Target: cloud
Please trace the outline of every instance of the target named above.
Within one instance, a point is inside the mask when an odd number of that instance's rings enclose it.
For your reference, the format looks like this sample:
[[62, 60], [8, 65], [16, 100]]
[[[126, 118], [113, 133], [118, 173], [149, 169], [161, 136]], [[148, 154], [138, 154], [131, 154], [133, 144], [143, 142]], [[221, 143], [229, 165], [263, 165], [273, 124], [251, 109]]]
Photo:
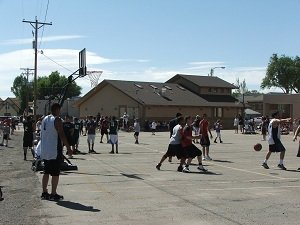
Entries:
[[[99, 80], [99, 84], [104, 79], [127, 80], [164, 82], [177, 74], [190, 74], [202, 76], [207, 76], [211, 68], [217, 66], [224, 66], [224, 62], [193, 62], [188, 65], [198, 65], [202, 68], [191, 70], [187, 68], [163, 69], [154, 66], [150, 67], [147, 64], [148, 60], [138, 59], [111, 59], [103, 57], [93, 52], [87, 51], [86, 55], [87, 59], [87, 66], [89, 71], [104, 71]], [[23, 71], [19, 68], [34, 68], [34, 51], [30, 48], [21, 50], [0, 54], [0, 74], [1, 78], [0, 93], [1, 99], [14, 96], [10, 91], [10, 89], [16, 76], [19, 76]], [[78, 54], [79, 50], [71, 49], [45, 49], [41, 55], [41, 51], [38, 56], [38, 76], [43, 76], [48, 75], [54, 71], [58, 71], [63, 75], [67, 76], [78, 70]], [[259, 87], [262, 80], [265, 76], [266, 71], [266, 67], [239, 67], [231, 68], [227, 67], [226, 69], [215, 70], [214, 75], [230, 83], [236, 83], [237, 77], [241, 81], [245, 79], [248, 89], [261, 91]], [[91, 88], [91, 84], [88, 76], [77, 79], [76, 83], [82, 87], [82, 95], [86, 94]], [[126, 70], [120, 71], [120, 68], [116, 63], [131, 62], [126, 64]], [[142, 64], [137, 67], [136, 62]], [[33, 80], [33, 75], [28, 78]], [[271, 90], [266, 90], [263, 92], [268, 92]]]
[[[78, 39], [83, 38], [86, 36], [78, 35], [61, 35], [59, 36], [53, 36], [43, 37], [43, 42], [48, 42], [61, 41], [65, 40]], [[32, 43], [33, 39], [34, 38], [26, 38], [24, 39], [16, 39], [8, 40], [0, 42], [1, 45], [23, 45]]]
[[208, 72], [211, 68], [216, 67], [220, 67], [225, 65], [225, 62], [217, 61], [203, 61], [198, 62], [191, 62], [187, 63], [190, 65], [194, 65], [192, 67], [188, 67], [184, 69], [191, 70], [205, 70], [205, 68]]

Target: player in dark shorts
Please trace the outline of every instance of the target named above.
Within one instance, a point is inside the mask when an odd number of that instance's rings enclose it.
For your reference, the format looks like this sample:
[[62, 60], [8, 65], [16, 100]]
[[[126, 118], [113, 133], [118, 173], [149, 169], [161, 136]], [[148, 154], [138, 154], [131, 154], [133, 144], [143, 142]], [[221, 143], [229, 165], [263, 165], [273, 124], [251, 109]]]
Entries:
[[171, 156], [177, 156], [178, 159], [180, 159], [180, 164], [177, 170], [177, 171], [182, 172], [183, 166], [186, 156], [185, 156], [181, 146], [181, 131], [182, 127], [184, 124], [184, 119], [183, 117], [179, 117], [178, 119], [178, 123], [173, 129], [173, 133], [170, 139], [167, 151], [162, 157], [160, 161], [156, 166], [156, 169], [159, 170], [162, 164], [165, 160], [166, 159]]
[[79, 138], [80, 134], [81, 130], [80, 132], [81, 125], [78, 118], [74, 118], [74, 126], [73, 139], [74, 149], [73, 154], [78, 154], [81, 152], [78, 150]]
[[[40, 199], [62, 200], [63, 196], [58, 194], [57, 191], [58, 182], [59, 182], [60, 169], [63, 158], [62, 148], [62, 143], [66, 146], [67, 150], [67, 155], [72, 154], [70, 146], [64, 133], [62, 121], [59, 116], [61, 107], [59, 103], [54, 103], [51, 107], [51, 114], [44, 117], [43, 122], [42, 120], [41, 138], [40, 142], [41, 146], [41, 157], [44, 161], [44, 172], [42, 180], [42, 187], [43, 191]], [[48, 183], [50, 174], [52, 176], [51, 185], [51, 194], [48, 193]]]
[[[169, 123], [169, 125], [170, 139], [173, 133], [173, 128], [178, 124], [178, 120], [181, 116], [182, 118], [182, 114], [178, 112], [177, 114], [176, 112], [176, 117], [170, 120]], [[171, 162], [172, 162], [172, 156], [170, 156], [168, 161]]]
[[267, 161], [270, 157], [273, 152], [280, 152], [280, 160], [278, 165], [278, 169], [279, 168], [283, 170], [286, 170], [285, 165], [284, 167], [283, 162], [285, 154], [286, 149], [285, 148], [281, 142], [280, 137], [281, 130], [280, 125], [283, 122], [290, 122], [291, 118], [284, 119], [280, 119], [279, 117], [279, 113], [278, 111], [272, 114], [273, 119], [270, 122], [268, 128], [268, 136], [269, 150], [262, 165], [265, 169], [269, 169], [269, 166], [267, 165]]
[[198, 139], [201, 137], [201, 133], [199, 136], [199, 134], [194, 136], [192, 134], [193, 130], [192, 123], [192, 119], [190, 116], [186, 116], [188, 117], [185, 117], [185, 123], [186, 123], [183, 129], [181, 130], [182, 134], [181, 144], [186, 156], [187, 160], [186, 164], [183, 169], [182, 172], [190, 173], [189, 166], [190, 165], [193, 158], [197, 157], [198, 162], [199, 166], [198, 165], [197, 169], [204, 172], [208, 171], [203, 167], [202, 162], [202, 157], [201, 159], [202, 154], [201, 150], [196, 147], [192, 142], [193, 139]]
[[109, 123], [108, 118], [106, 115], [105, 118], [101, 118], [100, 121], [100, 130], [101, 136], [100, 143], [103, 143], [103, 136], [106, 135], [106, 139], [108, 144], [109, 142], [108, 133]]
[[72, 154], [68, 154], [69, 158], [70, 158], [74, 157], [72, 156], [75, 150], [74, 145], [75, 147], [74, 138], [74, 124], [72, 122], [72, 117], [67, 115], [66, 117], [65, 115], [65, 121], [63, 123], [63, 129], [68, 142], [71, 147], [72, 151]]
[[[199, 124], [200, 130], [201, 135], [202, 135], [200, 140], [200, 144], [202, 147], [202, 151], [203, 155], [202, 160], [212, 160], [209, 155], [210, 139], [213, 138], [209, 127], [209, 123], [207, 119], [207, 115], [205, 114], [203, 114], [203, 117]], [[210, 135], [210, 137], [209, 139], [209, 137], [208, 132]]]
[[34, 125], [32, 120], [32, 116], [27, 116], [26, 120], [23, 123], [24, 132], [23, 139], [23, 144], [24, 160], [27, 160], [27, 150], [30, 149], [34, 159], [35, 156], [33, 148], [33, 139]]

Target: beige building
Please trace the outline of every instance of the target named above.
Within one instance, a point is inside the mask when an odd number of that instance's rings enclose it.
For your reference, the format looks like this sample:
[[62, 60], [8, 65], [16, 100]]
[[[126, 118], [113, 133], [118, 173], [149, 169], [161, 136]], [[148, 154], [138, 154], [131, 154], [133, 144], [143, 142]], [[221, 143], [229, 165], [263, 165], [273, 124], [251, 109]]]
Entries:
[[300, 118], [300, 94], [294, 94], [274, 93], [268, 93], [270, 94], [265, 94], [257, 96], [245, 96], [245, 101], [250, 107], [252, 109], [256, 111], [261, 113], [263, 115], [268, 115], [270, 116], [273, 112], [278, 111], [279, 111], [282, 117]]
[[152, 121], [167, 122], [174, 117], [177, 112], [181, 112], [184, 115], [190, 115], [194, 117], [206, 113], [212, 122], [217, 119], [221, 119], [225, 128], [231, 128], [233, 124], [233, 119], [241, 110], [243, 104], [237, 103], [237, 99], [231, 96], [231, 91], [237, 87], [217, 77], [188, 75], [178, 74], [165, 83], [132, 81], [108, 80], [102, 81], [98, 86], [94, 88], [79, 100], [76, 104], [79, 108], [79, 114], [81, 118], [99, 113], [102, 115], [113, 116], [121, 118], [126, 111], [131, 121], [135, 118], [139, 118], [142, 124], [145, 121]]
[[279, 111], [282, 117], [290, 117], [294, 119], [299, 118], [300, 118], [300, 94], [279, 94], [274, 93], [272, 94], [264, 94], [263, 97], [263, 115], [271, 115], [274, 111]]
[[0, 115], [3, 116], [17, 116], [19, 115], [20, 107], [20, 102], [15, 98], [8, 98], [5, 100], [0, 99]]

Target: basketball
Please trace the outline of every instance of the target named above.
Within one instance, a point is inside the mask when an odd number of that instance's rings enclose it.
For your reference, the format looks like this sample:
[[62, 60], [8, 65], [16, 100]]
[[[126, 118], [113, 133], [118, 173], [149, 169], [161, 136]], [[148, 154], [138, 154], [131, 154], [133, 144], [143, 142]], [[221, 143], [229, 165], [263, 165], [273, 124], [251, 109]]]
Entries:
[[262, 149], [262, 145], [259, 143], [258, 143], [254, 145], [254, 150], [256, 151], [260, 151]]

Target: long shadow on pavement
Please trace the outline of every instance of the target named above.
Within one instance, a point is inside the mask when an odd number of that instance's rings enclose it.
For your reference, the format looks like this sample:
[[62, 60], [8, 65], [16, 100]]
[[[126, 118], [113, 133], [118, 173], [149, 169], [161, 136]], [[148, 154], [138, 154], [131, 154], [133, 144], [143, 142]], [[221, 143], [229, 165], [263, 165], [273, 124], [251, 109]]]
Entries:
[[101, 210], [93, 208], [93, 206], [86, 206], [80, 203], [73, 202], [69, 201], [58, 201], [56, 204], [63, 207], [75, 210], [85, 211], [96, 212], [100, 212]]

